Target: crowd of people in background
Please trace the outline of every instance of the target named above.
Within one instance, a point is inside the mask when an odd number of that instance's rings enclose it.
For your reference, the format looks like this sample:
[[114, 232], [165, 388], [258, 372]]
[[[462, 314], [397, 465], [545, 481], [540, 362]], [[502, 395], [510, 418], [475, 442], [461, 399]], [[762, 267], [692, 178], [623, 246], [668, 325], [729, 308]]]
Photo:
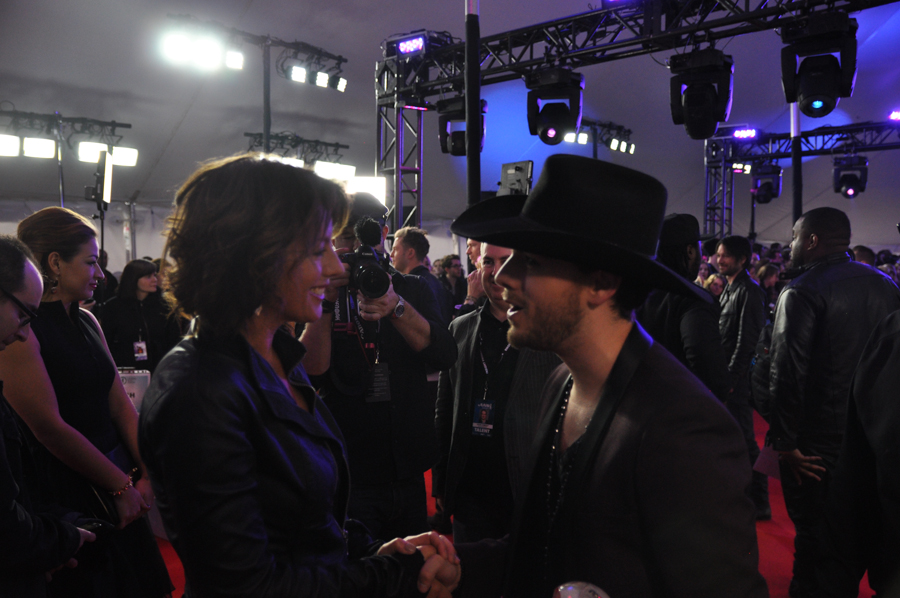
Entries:
[[[386, 596], [536, 596], [570, 577], [643, 596], [765, 596], [767, 586], [758, 573], [754, 523], [772, 517], [760, 451], [775, 451], [789, 515], [796, 529], [791, 598], [852, 597], [864, 570], [881, 597], [900, 591], [900, 499], [884, 480], [898, 471], [882, 457], [895, 444], [897, 363], [900, 300], [898, 256], [851, 243], [850, 221], [839, 209], [811, 209], [795, 224], [791, 242], [762, 244], [737, 235], [709, 239], [691, 214], [665, 214], [665, 188], [647, 175], [587, 158], [552, 157], [535, 196], [496, 197], [469, 209], [452, 226], [468, 238], [465, 252], [430, 260], [427, 231], [409, 226], [389, 234], [386, 207], [366, 193], [347, 197], [337, 185], [304, 170], [248, 154], [206, 163], [177, 191], [164, 257], [131, 260], [114, 276], [91, 222], [66, 208], [44, 208], [21, 221], [16, 237], [0, 237], [0, 597], [165, 597], [173, 588], [146, 517], [157, 500], [166, 531], [185, 567], [188, 596]], [[559, 189], [580, 178], [621, 185], [646, 200], [646, 223], [592, 184], [581, 209], [595, 214], [590, 230], [541, 209]], [[138, 414], [123, 385], [122, 374], [146, 370], [152, 382]], [[424, 473], [430, 468], [439, 517], [427, 520]], [[754, 410], [771, 425], [764, 448], [754, 438]], [[385, 262], [364, 273], [366, 248]], [[642, 227], [661, 231], [651, 248]]]

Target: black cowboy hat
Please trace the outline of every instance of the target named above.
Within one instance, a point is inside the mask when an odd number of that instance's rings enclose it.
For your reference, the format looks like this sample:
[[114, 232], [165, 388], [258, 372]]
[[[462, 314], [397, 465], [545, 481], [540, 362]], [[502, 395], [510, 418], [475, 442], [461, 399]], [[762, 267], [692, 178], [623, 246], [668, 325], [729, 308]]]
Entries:
[[451, 231], [461, 236], [501, 246], [575, 263], [588, 268], [608, 271], [651, 287], [698, 297], [710, 303], [710, 295], [654, 259], [665, 212], [667, 193], [665, 187], [653, 177], [625, 167], [580, 156], [557, 154], [547, 158], [538, 181], [528, 196], [500, 196], [483, 201], [469, 208], [452, 223]]

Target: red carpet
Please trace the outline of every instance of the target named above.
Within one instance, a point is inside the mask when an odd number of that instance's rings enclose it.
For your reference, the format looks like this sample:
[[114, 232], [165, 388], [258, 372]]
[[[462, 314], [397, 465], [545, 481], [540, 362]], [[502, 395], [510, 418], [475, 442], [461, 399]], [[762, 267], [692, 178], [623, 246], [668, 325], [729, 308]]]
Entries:
[[[767, 581], [771, 598], [788, 598], [788, 587], [791, 577], [791, 567], [793, 559], [793, 545], [794, 529], [786, 512], [780, 482], [771, 478], [769, 484], [770, 500], [773, 516], [771, 521], [757, 523], [757, 528], [760, 558], [759, 570]], [[158, 540], [160, 548], [168, 566], [170, 575], [176, 588], [172, 598], [182, 598], [184, 585], [184, 571], [175, 552], [166, 540]], [[755, 414], [757, 440], [762, 445], [767, 428], [767, 424]], [[873, 598], [873, 593], [864, 577], [858, 598]], [[429, 498], [429, 514], [434, 514], [434, 500], [430, 497], [431, 483], [431, 476], [429, 471], [426, 475], [426, 482]]]

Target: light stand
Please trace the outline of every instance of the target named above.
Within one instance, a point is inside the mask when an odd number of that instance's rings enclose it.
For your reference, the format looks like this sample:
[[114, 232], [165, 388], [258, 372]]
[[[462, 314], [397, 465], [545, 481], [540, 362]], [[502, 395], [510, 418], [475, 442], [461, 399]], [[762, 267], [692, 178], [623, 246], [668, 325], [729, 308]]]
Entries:
[[214, 22], [203, 22], [190, 15], [179, 15], [167, 14], [169, 18], [190, 26], [214, 31], [230, 38], [240, 38], [249, 44], [260, 47], [262, 51], [263, 69], [263, 149], [267, 154], [270, 150], [271, 122], [271, 49], [273, 45], [293, 53], [294, 57], [300, 54], [304, 54], [309, 62], [320, 63], [324, 60], [332, 61], [336, 63], [332, 70], [341, 73], [341, 66], [347, 59], [301, 41], [288, 42], [268, 35], [259, 35], [224, 26]]

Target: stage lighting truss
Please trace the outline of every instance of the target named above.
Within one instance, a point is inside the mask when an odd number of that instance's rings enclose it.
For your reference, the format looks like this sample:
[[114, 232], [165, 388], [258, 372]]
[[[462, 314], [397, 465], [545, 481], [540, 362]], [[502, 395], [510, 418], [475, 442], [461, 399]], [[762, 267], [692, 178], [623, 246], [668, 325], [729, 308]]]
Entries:
[[[857, 21], [842, 12], [820, 12], [807, 15], [789, 23], [782, 28], [782, 39], [787, 45], [782, 50], [782, 81], [786, 102], [791, 103], [798, 102], [801, 112], [810, 117], [817, 118], [825, 116], [834, 110], [842, 97], [851, 97], [854, 88], [856, 77], [857, 47], [856, 32], [858, 28]], [[803, 58], [798, 70], [797, 63], [799, 58]], [[840, 61], [835, 57], [836, 53], [840, 55]]]
[[290, 80], [309, 83], [319, 87], [329, 87], [344, 93], [348, 82], [341, 76], [342, 65], [347, 59], [301, 41], [290, 42], [266, 35], [258, 35], [226, 27], [216, 22], [204, 22], [190, 15], [171, 15], [167, 16], [179, 23], [178, 28], [163, 35], [161, 46], [162, 55], [170, 62], [179, 66], [189, 66], [201, 71], [210, 72], [220, 70], [223, 66], [232, 70], [243, 70], [245, 61], [241, 43], [250, 44], [264, 49], [266, 61], [270, 47], [283, 48], [277, 64], [278, 73]]
[[752, 177], [751, 188], [750, 192], [756, 204], [768, 204], [774, 199], [779, 197], [782, 191], [782, 168], [776, 164], [753, 164], [750, 171]]
[[709, 48], [673, 56], [667, 61], [673, 76], [670, 81], [670, 102], [673, 124], [682, 124], [692, 139], [706, 139], [712, 137], [716, 132], [719, 122], [726, 122], [731, 111], [734, 67], [732, 57], [712, 48]]
[[551, 67], [529, 74], [526, 78], [526, 85], [530, 90], [527, 99], [527, 117], [530, 134], [538, 136], [545, 144], [556, 145], [562, 142], [567, 134], [577, 132], [581, 125], [584, 82], [584, 76], [564, 67]]
[[[458, 97], [437, 101], [436, 106], [439, 117], [439, 139], [442, 152], [457, 156], [466, 156], [466, 132], [465, 128], [466, 120], [465, 96], [456, 96]], [[483, 150], [485, 129], [484, 120], [487, 109], [487, 101], [481, 98], [480, 102], [481, 110], [481, 130], [479, 151]]]
[[840, 192], [845, 198], [853, 199], [866, 190], [868, 171], [868, 160], [865, 156], [852, 155], [834, 158], [833, 183], [833, 189], [835, 193]]
[[[343, 157], [342, 150], [349, 149], [348, 145], [305, 139], [291, 132], [282, 132], [270, 135], [270, 154], [280, 157], [282, 162], [301, 167], [313, 164], [320, 161], [325, 162], [338, 163]], [[250, 138], [248, 151], [263, 151], [264, 141], [264, 133], [244, 133], [245, 137]]]
[[345, 92], [347, 85], [347, 81], [341, 74], [341, 63], [331, 64], [320, 55], [304, 53], [295, 49], [284, 49], [276, 62], [276, 70], [280, 75], [289, 80], [300, 83], [307, 83], [318, 87], [335, 89], [340, 92]]
[[635, 151], [635, 144], [630, 141], [632, 131], [622, 126], [612, 122], [600, 122], [582, 118], [580, 129], [577, 133], [571, 132], [564, 135], [564, 141], [584, 145], [591, 143], [591, 137], [595, 139], [597, 144], [607, 146], [611, 151], [633, 155]]
[[[74, 149], [73, 142], [75, 137], [87, 137], [88, 140], [78, 142], [78, 159], [83, 162], [99, 163], [102, 152], [111, 152], [111, 165], [124, 166], [135, 166], [138, 158], [138, 149], [119, 146], [122, 136], [116, 133], [117, 128], [131, 128], [130, 124], [112, 121], [108, 122], [79, 117], [64, 117], [58, 114], [40, 114], [12, 111], [0, 111], [0, 118], [10, 118], [5, 127], [7, 133], [0, 135], [0, 156], [14, 157], [21, 155], [28, 157], [48, 159], [62, 157], [58, 153], [61, 144], [69, 150]], [[23, 132], [33, 132], [35, 136], [19, 136]]]

